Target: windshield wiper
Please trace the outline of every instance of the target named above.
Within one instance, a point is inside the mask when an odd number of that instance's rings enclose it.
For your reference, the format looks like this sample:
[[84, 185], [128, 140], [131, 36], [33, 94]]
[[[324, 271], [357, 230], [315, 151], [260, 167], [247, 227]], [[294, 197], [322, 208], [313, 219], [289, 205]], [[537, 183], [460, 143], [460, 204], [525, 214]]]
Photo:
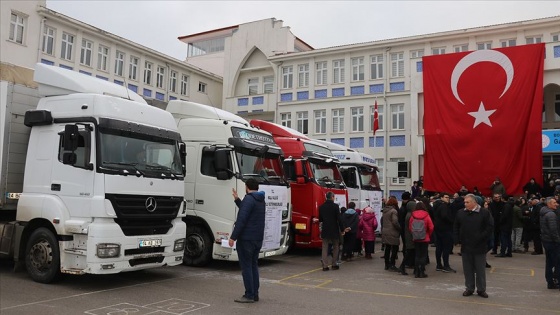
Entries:
[[[136, 171], [137, 175], [141, 175], [144, 176], [144, 174], [141, 170], [137, 168], [138, 163], [119, 162], [117, 162], [103, 161], [103, 165], [107, 164], [125, 166], [130, 166]], [[122, 170], [124, 174], [124, 171], [129, 172], [126, 170]], [[127, 175], [126, 172], [125, 174]]]
[[266, 177], [264, 175], [260, 174], [243, 174], [243, 176], [253, 176], [260, 177], [264, 180], [266, 184], [270, 185], [270, 183]]

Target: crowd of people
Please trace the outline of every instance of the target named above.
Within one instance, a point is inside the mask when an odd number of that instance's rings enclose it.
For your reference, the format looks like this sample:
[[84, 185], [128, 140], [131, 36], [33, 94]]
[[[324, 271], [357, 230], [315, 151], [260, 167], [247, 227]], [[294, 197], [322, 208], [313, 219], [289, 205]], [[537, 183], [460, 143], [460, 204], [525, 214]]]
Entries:
[[[342, 247], [340, 259], [332, 258], [331, 269], [340, 269], [340, 260], [349, 261], [365, 252], [365, 259], [371, 259], [375, 242], [375, 229], [381, 224], [382, 250], [385, 270], [408, 276], [407, 269], [413, 269], [415, 278], [427, 278], [426, 265], [430, 263], [428, 246], [435, 246], [435, 270], [447, 273], [457, 272], [450, 264], [449, 258], [456, 246], [460, 244], [460, 252], [465, 280], [464, 297], [476, 294], [487, 299], [485, 269], [491, 268], [486, 259], [488, 251], [496, 257], [506, 259], [518, 254], [546, 255], [545, 278], [548, 289], [558, 289], [560, 276], [560, 211], [558, 207], [560, 196], [560, 180], [552, 180], [544, 190], [532, 178], [523, 188], [526, 195], [515, 198], [507, 195], [506, 189], [498, 177], [490, 187], [493, 196], [483, 196], [476, 186], [471, 192], [464, 185], [455, 193], [427, 193], [422, 188], [422, 179], [414, 182], [411, 191], [402, 193], [400, 206], [395, 195], [383, 200], [381, 219], [378, 223], [371, 207], [358, 211], [353, 202], [338, 210], [332, 199], [320, 207], [319, 219], [322, 223], [323, 249], [323, 271], [330, 270], [327, 261], [328, 257], [338, 257], [338, 245]], [[401, 247], [403, 256], [398, 267], [397, 262]], [[330, 218], [326, 217], [328, 207]]]

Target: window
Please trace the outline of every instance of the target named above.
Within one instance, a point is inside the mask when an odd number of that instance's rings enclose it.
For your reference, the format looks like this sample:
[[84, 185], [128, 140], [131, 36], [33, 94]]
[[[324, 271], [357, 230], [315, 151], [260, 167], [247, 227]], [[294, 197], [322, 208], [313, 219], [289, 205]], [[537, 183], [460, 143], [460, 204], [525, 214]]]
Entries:
[[298, 131], [304, 134], [308, 134], [308, 112], [298, 112], [296, 113], [297, 119], [297, 131]]
[[107, 71], [108, 69], [108, 64], [109, 48], [101, 45], [99, 45], [98, 52], [97, 70]]
[[309, 64], [301, 64], [303, 65], [298, 65], [298, 87], [302, 88], [303, 87], [308, 87], [309, 85]]
[[185, 96], [188, 95], [188, 86], [189, 78], [188, 76], [183, 74], [181, 78], [181, 81], [180, 94]]
[[129, 79], [133, 80], [137, 80], [138, 67], [139, 63], [139, 58], [132, 56], [130, 57], [129, 68]]
[[375, 161], [378, 167], [378, 176], [379, 184], [383, 184], [384, 182], [384, 159], [380, 159], [376, 158]]
[[483, 42], [481, 43], [477, 43], [477, 50], [487, 50], [492, 49], [492, 42]]
[[326, 132], [326, 110], [316, 110], [315, 112], [314, 110], [315, 122], [315, 133], [318, 134], [325, 134]]
[[531, 37], [527, 37], [526, 40], [526, 44], [530, 44], [541, 43], [542, 41], [542, 36], [535, 36]]
[[171, 71], [170, 73], [170, 77], [169, 88], [171, 92], [176, 93], [177, 89], [177, 72], [175, 71]]
[[508, 47], [511, 47], [516, 46], [516, 39], [508, 39], [506, 40], [502, 40], [501, 39], [500, 44], [502, 48]]
[[560, 121], [560, 94], [556, 94], [555, 97], [554, 107], [555, 109], [555, 120], [553, 121], [557, 122]]
[[144, 73], [144, 77], [143, 82], [146, 84], [151, 85], [152, 83], [152, 63], [145, 61]]
[[402, 130], [405, 128], [404, 123], [404, 104], [394, 104], [396, 105], [391, 105], [392, 125], [392, 130]]
[[24, 42], [24, 32], [26, 19], [23, 15], [16, 13], [12, 12], [11, 14], [10, 27], [9, 40], [21, 44], [25, 43]]
[[248, 79], [248, 95], [254, 95], [258, 94], [259, 78], [252, 78]]
[[282, 88], [284, 89], [288, 89], [293, 87], [293, 67], [291, 66], [287, 66], [289, 67], [282, 67], [282, 71], [283, 83]]
[[554, 42], [558, 42], [560, 40], [560, 36], [559, 34], [556, 34], [552, 35], [552, 41]]
[[161, 66], [157, 66], [156, 79], [156, 87], [162, 89], [164, 88], [165, 70], [165, 67]]
[[[204, 175], [213, 177], [217, 177], [217, 173], [215, 167], [215, 148], [204, 147], [202, 151], [201, 160], [201, 167], [200, 172]], [[227, 151], [227, 169], [233, 169], [231, 160], [230, 151]]]
[[345, 60], [342, 59], [338, 60], [334, 60], [333, 63], [333, 83], [335, 84], [340, 83], [344, 83], [345, 79], [344, 72], [344, 61]]
[[458, 45], [454, 46], [454, 52], [464, 52], [468, 51], [468, 44], [461, 44], [463, 45]]
[[124, 68], [124, 63], [125, 55], [123, 52], [117, 51], [116, 50], [115, 61], [115, 74], [119, 76], [123, 76]]
[[90, 165], [89, 161], [90, 159], [91, 142], [91, 138], [90, 131], [86, 130], [84, 126], [80, 126], [78, 131], [77, 140], [77, 146], [76, 150], [72, 151], [64, 151], [64, 131], [59, 133], [59, 139], [58, 160], [62, 163], [64, 160], [64, 155], [75, 155], [75, 163], [71, 165], [74, 167], [83, 168], [89, 169]]
[[206, 93], [207, 84], [202, 82], [199, 82], [198, 87], [198, 92], [205, 93]]
[[[379, 129], [377, 131], [383, 130], [384, 129], [383, 116], [383, 109], [384, 111], [383, 105], [378, 105], [378, 125]], [[373, 131], [374, 115], [375, 110], [374, 106], [371, 106], [370, 123], [370, 130], [372, 130]]]
[[410, 53], [410, 58], [412, 59], [416, 58], [420, 58], [424, 56], [424, 50], [422, 49], [420, 50], [412, 50]]
[[263, 77], [263, 92], [266, 94], [273, 93], [274, 91], [274, 76], [265, 76], [267, 77]]
[[61, 59], [71, 60], [72, 58], [72, 52], [74, 40], [74, 36], [67, 33], [63, 32], [62, 36], [61, 49]]
[[343, 133], [344, 131], [344, 109], [333, 109], [332, 112], [332, 132], [335, 133]]
[[81, 49], [80, 58], [80, 64], [90, 67], [91, 67], [92, 63], [93, 44], [94, 43], [90, 41], [85, 39], [82, 39]]
[[384, 59], [383, 55], [373, 55], [375, 56], [371, 56], [370, 71], [370, 79], [374, 80], [375, 79], [379, 79], [383, 78], [384, 74], [383, 73], [383, 63]]
[[363, 107], [354, 107], [356, 108], [351, 108], [352, 126], [352, 131], [355, 132], [363, 132], [364, 130], [364, 120]]
[[56, 30], [55, 29], [48, 26], [45, 26], [42, 41], [42, 52], [46, 54], [53, 55], [54, 53], [54, 42], [56, 34]]
[[404, 53], [400, 52], [402, 53], [392, 53], [391, 56], [391, 76], [394, 77], [400, 77], [404, 76]]
[[363, 81], [364, 79], [364, 60], [363, 56], [358, 58], [353, 58], [351, 59], [352, 69], [352, 81]]
[[316, 65], [316, 85], [326, 85], [327, 83], [327, 63], [328, 62], [325, 61], [321, 62], [317, 62]]
[[291, 113], [282, 113], [280, 114], [281, 120], [280, 118], [281, 124], [281, 125], [286, 127], [291, 128]]
[[439, 47], [435, 48], [432, 48], [432, 55], [438, 55], [445, 54], [445, 47]]
[[[403, 177], [399, 177], [395, 178], [392, 178], [392, 184], [397, 185], [404, 185], [405, 183], [405, 178]], [[404, 158], [390, 158], [390, 161], [393, 162], [401, 162], [405, 161]]]

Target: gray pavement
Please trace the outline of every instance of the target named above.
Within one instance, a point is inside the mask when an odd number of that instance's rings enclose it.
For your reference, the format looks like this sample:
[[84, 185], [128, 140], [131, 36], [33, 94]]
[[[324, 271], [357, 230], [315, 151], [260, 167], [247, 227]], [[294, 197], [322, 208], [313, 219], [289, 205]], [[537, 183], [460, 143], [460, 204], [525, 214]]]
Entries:
[[460, 255], [451, 255], [451, 265], [459, 272], [455, 273], [435, 272], [434, 248], [430, 247], [430, 258], [432, 262], [427, 269], [428, 278], [415, 280], [410, 269], [408, 277], [384, 270], [380, 252], [375, 253], [373, 261], [359, 257], [342, 265], [340, 270], [323, 272], [320, 267], [320, 252], [299, 250], [286, 255], [261, 261], [261, 280], [260, 301], [253, 304], [239, 304], [232, 301], [243, 294], [243, 284], [237, 263], [217, 261], [204, 268], [180, 266], [105, 276], [88, 275], [82, 276], [66, 276], [56, 284], [46, 285], [33, 282], [25, 272], [13, 272], [11, 262], [0, 261], [0, 315], [23, 314], [95, 314], [127, 315], [230, 314], [467, 314], [560, 314], [560, 290], [547, 290], [544, 278], [544, 255], [514, 254], [514, 258], [495, 258], [489, 254], [488, 259], [493, 268], [487, 270], [487, 291], [491, 298], [485, 299], [477, 296], [463, 297], [464, 284]]

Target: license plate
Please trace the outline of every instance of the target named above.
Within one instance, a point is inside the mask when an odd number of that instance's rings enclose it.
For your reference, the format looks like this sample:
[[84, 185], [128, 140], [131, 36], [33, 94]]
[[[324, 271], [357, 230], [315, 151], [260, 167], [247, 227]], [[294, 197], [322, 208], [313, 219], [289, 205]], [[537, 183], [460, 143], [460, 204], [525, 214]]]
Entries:
[[154, 247], [161, 246], [162, 244], [162, 239], [151, 239], [147, 240], [140, 240], [139, 245], [139, 247]]

